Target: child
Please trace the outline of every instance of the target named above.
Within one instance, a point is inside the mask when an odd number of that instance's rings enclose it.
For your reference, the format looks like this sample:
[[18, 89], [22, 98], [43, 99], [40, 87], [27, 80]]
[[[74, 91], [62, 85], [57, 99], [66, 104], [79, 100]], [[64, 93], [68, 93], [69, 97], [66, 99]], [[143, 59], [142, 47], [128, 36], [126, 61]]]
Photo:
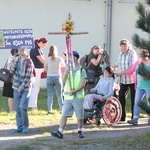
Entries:
[[97, 84], [95, 87], [95, 88], [90, 89], [90, 92], [94, 94], [89, 94], [85, 96], [84, 100], [84, 104], [83, 105], [84, 109], [92, 109], [93, 105], [93, 99], [97, 99], [101, 101], [104, 101], [105, 100], [114, 94], [114, 88], [113, 90], [114, 84], [114, 69], [111, 67], [109, 66], [105, 68], [104, 72], [104, 76], [100, 78], [99, 82]]

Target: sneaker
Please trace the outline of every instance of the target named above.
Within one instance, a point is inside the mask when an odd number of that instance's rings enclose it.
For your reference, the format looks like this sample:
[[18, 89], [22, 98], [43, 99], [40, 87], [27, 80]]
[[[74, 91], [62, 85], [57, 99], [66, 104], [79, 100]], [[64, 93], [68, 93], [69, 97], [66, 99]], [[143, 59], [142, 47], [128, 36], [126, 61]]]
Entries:
[[29, 128], [25, 126], [23, 126], [22, 132], [24, 133], [28, 133], [29, 132]]
[[148, 125], [150, 125], [150, 117], [148, 120]]
[[138, 119], [136, 118], [134, 119], [128, 120], [127, 123], [135, 125], [138, 125]]
[[53, 137], [56, 137], [60, 139], [63, 139], [63, 135], [60, 131], [56, 130], [58, 131], [54, 131], [50, 133]]
[[18, 133], [22, 132], [23, 128], [21, 127], [19, 128], [18, 128], [12, 131], [12, 133]]
[[80, 138], [84, 138], [84, 136], [82, 132], [83, 131], [78, 131], [78, 137]]
[[47, 113], [47, 115], [52, 114], [49, 110]]

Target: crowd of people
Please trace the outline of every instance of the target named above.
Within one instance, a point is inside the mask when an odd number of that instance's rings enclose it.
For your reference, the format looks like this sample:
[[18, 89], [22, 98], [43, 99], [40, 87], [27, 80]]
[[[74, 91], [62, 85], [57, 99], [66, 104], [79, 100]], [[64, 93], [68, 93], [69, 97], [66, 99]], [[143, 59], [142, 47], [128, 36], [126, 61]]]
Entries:
[[[142, 100], [144, 95], [146, 94], [147, 106], [150, 107], [150, 57], [148, 50], [141, 48], [140, 47], [137, 53], [132, 47], [131, 43], [126, 39], [122, 39], [120, 42], [120, 53], [114, 65], [110, 66], [106, 66], [102, 73], [98, 74], [97, 73], [101, 67], [101, 61], [104, 51], [99, 45], [94, 45], [89, 53], [87, 60], [87, 70], [83, 69], [80, 64], [80, 56], [78, 52], [73, 50], [71, 55], [64, 52], [62, 56], [58, 56], [58, 51], [55, 45], [50, 46], [48, 56], [45, 57], [42, 49], [46, 47], [48, 40], [45, 38], [35, 39], [35, 48], [30, 50], [30, 54], [28, 56], [26, 49], [11, 50], [11, 56], [7, 63], [10, 70], [13, 74], [13, 80], [9, 83], [4, 83], [3, 96], [8, 97], [8, 104], [10, 112], [15, 111], [16, 113], [16, 121], [17, 129], [13, 130], [13, 133], [26, 133], [29, 131], [28, 108], [37, 109], [38, 94], [40, 89], [41, 73], [46, 70], [47, 74], [46, 82], [47, 92], [47, 110], [48, 114], [52, 113], [54, 90], [56, 93], [61, 116], [58, 130], [50, 132], [52, 136], [63, 139], [63, 132], [67, 122], [67, 118], [72, 116], [75, 111], [77, 119], [77, 124], [78, 130], [77, 134], [79, 138], [84, 138], [84, 135], [82, 131], [84, 114], [84, 109], [90, 109], [94, 106], [92, 104], [94, 99], [104, 102], [108, 98], [114, 95], [115, 85], [115, 72], [119, 67], [120, 72], [116, 73], [116, 77], [119, 78], [120, 89], [118, 98], [121, 104], [122, 112], [121, 121], [126, 122], [126, 97], [130, 89], [131, 101], [131, 120], [127, 121], [130, 124], [137, 125], [140, 112], [140, 108], [139, 104]], [[150, 116], [148, 120], [148, 125], [150, 125]], [[67, 56], [68, 61], [65, 60]], [[139, 60], [137, 57], [138, 54]]]

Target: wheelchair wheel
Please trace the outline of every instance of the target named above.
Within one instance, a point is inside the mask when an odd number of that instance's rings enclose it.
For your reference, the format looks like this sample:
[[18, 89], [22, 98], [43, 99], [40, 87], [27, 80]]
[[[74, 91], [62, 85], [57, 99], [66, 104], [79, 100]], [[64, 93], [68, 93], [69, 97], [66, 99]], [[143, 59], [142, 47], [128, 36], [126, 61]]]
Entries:
[[114, 97], [111, 97], [107, 99], [102, 109], [103, 118], [104, 122], [108, 125], [112, 125], [116, 124], [120, 121], [122, 113], [122, 108], [120, 103], [118, 99]]

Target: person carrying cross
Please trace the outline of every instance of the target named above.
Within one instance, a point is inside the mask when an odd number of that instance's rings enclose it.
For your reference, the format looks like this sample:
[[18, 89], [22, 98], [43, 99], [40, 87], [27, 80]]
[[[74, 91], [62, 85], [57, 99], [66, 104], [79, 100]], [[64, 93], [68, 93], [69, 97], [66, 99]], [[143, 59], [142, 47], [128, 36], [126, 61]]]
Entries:
[[[72, 116], [74, 111], [75, 111], [77, 119], [78, 131], [78, 137], [80, 138], [84, 138], [84, 136], [82, 132], [83, 120], [84, 115], [83, 112], [83, 99], [85, 94], [84, 93], [84, 89], [86, 82], [86, 77], [87, 79], [86, 73], [84, 69], [81, 69], [81, 66], [80, 66], [78, 61], [79, 57], [79, 55], [77, 51], [72, 51], [72, 54], [67, 56], [69, 57], [68, 59], [70, 63], [66, 68], [66, 69], [63, 75], [63, 79], [65, 82], [63, 96], [64, 94], [64, 104], [62, 110], [62, 115], [60, 121], [59, 128], [57, 131], [53, 131], [52, 130], [51, 135], [60, 139], [63, 139], [63, 133], [65, 126], [67, 122], [67, 118]], [[74, 61], [74, 68], [72, 67], [72, 59]], [[72, 56], [73, 54], [73, 59], [72, 58]]]

